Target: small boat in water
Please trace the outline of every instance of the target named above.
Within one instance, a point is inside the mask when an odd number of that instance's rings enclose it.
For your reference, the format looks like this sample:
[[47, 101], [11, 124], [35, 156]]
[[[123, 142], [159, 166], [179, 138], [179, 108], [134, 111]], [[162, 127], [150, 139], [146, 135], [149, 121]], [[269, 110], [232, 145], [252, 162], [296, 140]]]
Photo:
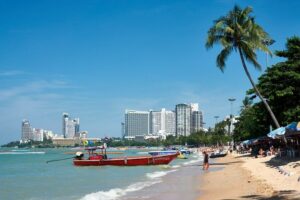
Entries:
[[161, 155], [165, 155], [174, 154], [178, 152], [177, 150], [163, 150], [159, 151], [150, 151], [147, 153], [153, 156]]
[[227, 154], [227, 152], [214, 152], [210, 154], [210, 158], [212, 158], [225, 157]]
[[173, 154], [177, 152], [179, 152], [181, 154], [191, 154], [191, 151], [184, 149], [174, 150], [176, 149], [172, 149], [170, 150], [153, 151], [150, 151], [148, 152], [149, 154], [154, 156], [157, 155], [164, 155]]
[[122, 166], [131, 166], [152, 165], [156, 165], [169, 164], [172, 160], [176, 158], [178, 154], [178, 152], [177, 152], [170, 154], [165, 155], [145, 156], [132, 156], [130, 157], [128, 156], [116, 158], [107, 158], [107, 157], [106, 153], [103, 153], [103, 148], [101, 154], [98, 154], [94, 151], [101, 148], [95, 147], [92, 148], [86, 148], [87, 152], [88, 150], [89, 155], [87, 159], [84, 158], [84, 154], [82, 152], [78, 152], [77, 151], [76, 156], [73, 160], [73, 164], [76, 166], [103, 166], [107, 165]]

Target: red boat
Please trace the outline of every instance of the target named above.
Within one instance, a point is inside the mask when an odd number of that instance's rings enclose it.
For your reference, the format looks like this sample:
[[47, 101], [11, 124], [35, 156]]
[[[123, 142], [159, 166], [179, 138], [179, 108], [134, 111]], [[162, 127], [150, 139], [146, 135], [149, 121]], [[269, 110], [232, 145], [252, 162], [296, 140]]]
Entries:
[[178, 153], [170, 154], [166, 155], [148, 156], [137, 156], [127, 157], [111, 158], [107, 158], [106, 154], [102, 152], [100, 155], [94, 152], [97, 148], [89, 148], [88, 151], [89, 155], [88, 159], [84, 159], [84, 157], [83, 153], [79, 152], [76, 153], [76, 157], [73, 160], [73, 164], [76, 166], [102, 166], [106, 165], [123, 166], [131, 166], [150, 165], [155, 165], [168, 164], [175, 158], [180, 154]]

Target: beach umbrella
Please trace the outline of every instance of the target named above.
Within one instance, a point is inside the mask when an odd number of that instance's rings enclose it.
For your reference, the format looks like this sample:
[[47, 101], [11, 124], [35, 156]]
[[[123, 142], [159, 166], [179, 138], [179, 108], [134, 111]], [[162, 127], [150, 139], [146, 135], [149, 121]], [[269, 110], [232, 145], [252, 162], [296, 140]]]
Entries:
[[300, 124], [296, 122], [293, 122], [289, 124], [286, 126], [286, 129], [293, 131], [297, 131], [297, 124]]
[[286, 130], [286, 128], [285, 127], [281, 127], [279, 128], [274, 130], [267, 134], [268, 137], [275, 139], [277, 137], [283, 136], [285, 134]]
[[249, 140], [246, 140], [241, 143], [244, 145], [248, 145], [249, 144]]

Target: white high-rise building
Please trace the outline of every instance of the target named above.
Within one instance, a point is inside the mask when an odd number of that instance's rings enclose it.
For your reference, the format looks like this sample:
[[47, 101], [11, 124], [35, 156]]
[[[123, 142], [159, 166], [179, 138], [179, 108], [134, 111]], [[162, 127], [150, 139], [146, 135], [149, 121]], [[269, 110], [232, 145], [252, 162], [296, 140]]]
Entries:
[[67, 129], [66, 131], [68, 121], [69, 119], [69, 114], [67, 113], [63, 113], [62, 116], [62, 133], [65, 139], [67, 135]]
[[22, 122], [22, 130], [21, 141], [24, 142], [29, 141], [27, 140], [32, 140], [33, 138], [33, 133], [32, 129], [28, 120], [24, 119]]
[[162, 123], [165, 123], [163, 122], [162, 121], [162, 112], [160, 111], [150, 111], [150, 133], [154, 135], [158, 135], [159, 133], [162, 129]]
[[32, 129], [33, 133], [33, 139], [34, 141], [38, 141], [42, 142], [44, 138], [44, 130], [42, 129], [36, 128], [34, 128]]
[[148, 135], [150, 132], [150, 113], [147, 111], [146, 111], [126, 110], [125, 113], [125, 137], [129, 138], [131, 137]]
[[72, 119], [70, 118], [68, 113], [63, 113], [62, 116], [62, 125], [63, 125], [62, 129], [64, 138], [70, 138], [79, 137], [80, 135], [80, 129], [79, 118]]
[[171, 111], [167, 111], [167, 110], [163, 108], [161, 111], [151, 111], [150, 114], [150, 120], [151, 134], [156, 135], [175, 135], [175, 112]]
[[164, 122], [165, 120], [164, 128], [166, 135], [171, 135], [175, 136], [176, 132], [176, 115], [174, 111], [165, 111], [165, 118]]
[[191, 106], [187, 104], [177, 104], [175, 109], [176, 115], [176, 136], [189, 136], [191, 132]]

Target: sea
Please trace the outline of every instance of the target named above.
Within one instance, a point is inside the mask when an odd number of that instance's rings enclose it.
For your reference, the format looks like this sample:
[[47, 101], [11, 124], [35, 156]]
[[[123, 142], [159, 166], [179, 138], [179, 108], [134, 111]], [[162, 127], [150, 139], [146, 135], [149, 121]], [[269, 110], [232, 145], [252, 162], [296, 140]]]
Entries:
[[[0, 199], [3, 200], [97, 200], [110, 200], [143, 199], [160, 199], [159, 192], [164, 193], [168, 192], [172, 193], [171, 189], [178, 190], [178, 188], [174, 186], [179, 179], [186, 176], [184, 181], [189, 181], [188, 187], [191, 188], [190, 184], [197, 183], [196, 177], [190, 174], [191, 170], [195, 170], [197, 173], [201, 171], [199, 165], [203, 158], [201, 154], [195, 153], [188, 156], [188, 159], [175, 159], [168, 165], [145, 166], [123, 167], [113, 166], [77, 167], [72, 164], [72, 155], [66, 153], [70, 152], [70, 148], [50, 149], [22, 149], [0, 148]], [[134, 156], [147, 154], [147, 150], [135, 149], [123, 150], [121, 154], [113, 154], [107, 155], [110, 157]], [[60, 161], [46, 163], [46, 161], [64, 159]], [[186, 184], [181, 184], [181, 189]], [[154, 193], [159, 196], [153, 196]]]

